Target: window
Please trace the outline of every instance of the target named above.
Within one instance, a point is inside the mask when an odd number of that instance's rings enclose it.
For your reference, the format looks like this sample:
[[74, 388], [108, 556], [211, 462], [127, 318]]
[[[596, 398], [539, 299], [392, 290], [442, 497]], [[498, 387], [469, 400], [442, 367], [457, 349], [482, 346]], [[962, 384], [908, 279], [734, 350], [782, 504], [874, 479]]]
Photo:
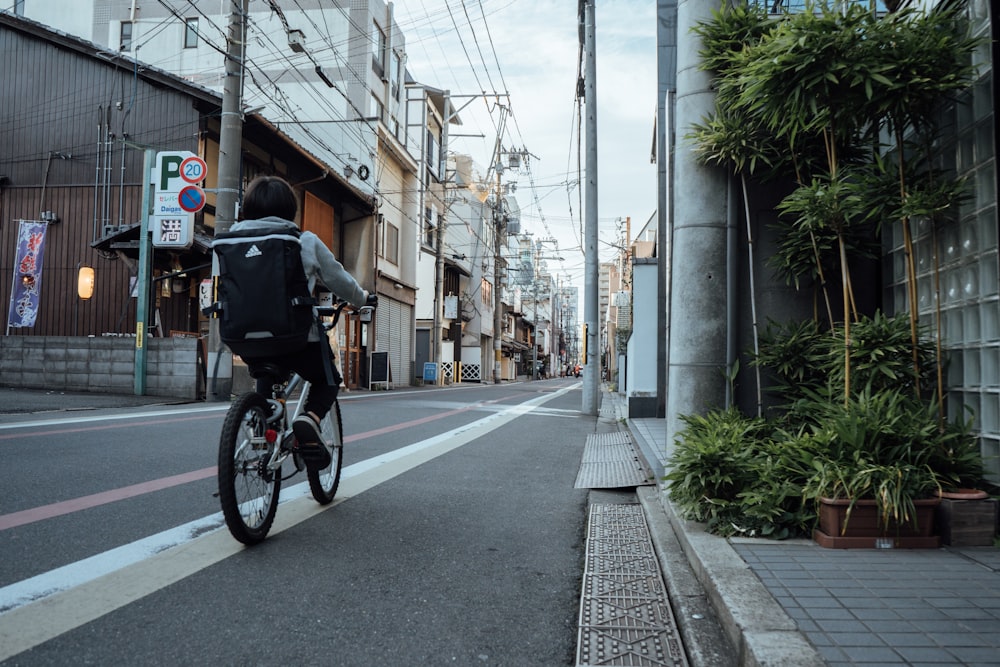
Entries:
[[377, 118], [384, 123], [385, 117], [385, 112], [383, 103], [381, 101], [374, 93], [371, 96], [371, 107], [369, 111], [369, 117]]
[[492, 293], [493, 287], [492, 283], [485, 279], [482, 279], [481, 284], [481, 301], [484, 306], [493, 306], [493, 298]]
[[372, 27], [373, 66], [374, 70], [379, 77], [383, 78], [385, 74], [385, 55], [387, 44], [385, 32], [379, 27], [377, 23], [373, 22]]
[[436, 227], [434, 219], [434, 209], [429, 206], [424, 208], [424, 244], [431, 248], [436, 248]]
[[392, 54], [390, 73], [391, 96], [398, 102], [400, 99], [400, 87], [399, 82], [401, 67], [401, 57], [399, 53], [394, 50]]
[[381, 226], [381, 235], [379, 247], [379, 256], [398, 266], [399, 242], [399, 228], [391, 223], [383, 220]]
[[184, 48], [196, 48], [198, 44], [198, 34], [199, 19], [196, 17], [192, 18], [187, 18], [185, 21]]
[[131, 22], [122, 22], [120, 25], [120, 51], [132, 51], [133, 24]]
[[426, 139], [426, 161], [428, 169], [433, 176], [440, 177], [440, 155], [439, 146], [436, 138], [432, 131], [428, 128]]

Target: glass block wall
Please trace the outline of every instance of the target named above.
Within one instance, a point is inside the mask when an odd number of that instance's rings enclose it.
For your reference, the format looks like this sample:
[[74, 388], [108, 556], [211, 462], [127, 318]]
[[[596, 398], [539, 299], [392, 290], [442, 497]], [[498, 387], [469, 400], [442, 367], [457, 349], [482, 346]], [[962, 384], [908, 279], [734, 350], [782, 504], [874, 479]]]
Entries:
[[[976, 84], [943, 110], [941, 120], [945, 138], [940, 148], [944, 167], [951, 168], [968, 179], [969, 197], [951, 219], [938, 225], [937, 243], [940, 283], [935, 285], [932, 226], [925, 220], [910, 221], [915, 244], [920, 322], [934, 329], [936, 303], [939, 298], [942, 314], [942, 339], [946, 357], [947, 410], [950, 417], [958, 417], [967, 407], [974, 420], [974, 428], [979, 435], [989, 479], [1000, 484], [1000, 269], [998, 229], [996, 152], [992, 61], [988, 39], [977, 55], [981, 75]], [[885, 304], [887, 312], [907, 312], [902, 230], [898, 224], [884, 227], [885, 268]], [[986, 37], [990, 35], [989, 1], [971, 0], [970, 9], [974, 31]]]

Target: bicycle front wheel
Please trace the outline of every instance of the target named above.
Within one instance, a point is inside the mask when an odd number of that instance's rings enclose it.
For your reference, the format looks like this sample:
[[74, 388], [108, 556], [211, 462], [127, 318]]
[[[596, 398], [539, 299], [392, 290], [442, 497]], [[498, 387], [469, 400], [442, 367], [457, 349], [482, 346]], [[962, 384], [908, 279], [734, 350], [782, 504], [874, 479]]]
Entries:
[[307, 475], [311, 492], [315, 500], [324, 505], [331, 503], [339, 486], [342, 464], [343, 438], [341, 416], [339, 401], [334, 400], [330, 410], [321, 422], [321, 429], [323, 438], [331, 452], [331, 464], [322, 470], [307, 468]]
[[266, 438], [267, 422], [271, 409], [266, 399], [256, 392], [249, 392], [237, 398], [228, 411], [223, 426], [219, 445], [218, 478], [219, 496], [227, 527], [235, 538], [246, 545], [254, 544], [264, 540], [275, 518], [281, 481], [281, 470], [268, 470], [267, 464], [277, 443], [269, 443]]

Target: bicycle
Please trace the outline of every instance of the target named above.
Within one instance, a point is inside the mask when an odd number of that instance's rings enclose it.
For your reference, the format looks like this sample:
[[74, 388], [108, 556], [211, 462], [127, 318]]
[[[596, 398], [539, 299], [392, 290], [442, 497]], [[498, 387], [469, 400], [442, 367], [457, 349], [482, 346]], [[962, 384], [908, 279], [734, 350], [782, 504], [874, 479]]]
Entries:
[[[296, 373], [272, 363], [255, 364], [254, 377], [268, 376], [276, 379], [269, 398], [253, 390], [238, 397], [227, 412], [220, 436], [218, 460], [218, 491], [226, 525], [235, 539], [249, 546], [265, 539], [274, 521], [282, 482], [305, 469], [312, 497], [323, 506], [332, 502], [339, 486], [342, 462], [343, 434], [339, 401], [335, 399], [328, 414], [320, 421], [324, 443], [331, 455], [331, 464], [321, 470], [305, 464], [299, 454], [294, 451], [296, 441], [291, 426], [292, 420], [303, 412], [311, 385]], [[336, 305], [314, 307], [314, 313], [321, 325], [324, 334], [335, 326], [348, 302], [340, 302]], [[293, 414], [289, 417], [287, 405], [290, 396], [301, 389]], [[295, 466], [287, 476], [283, 474], [284, 464], [291, 458]], [[332, 317], [324, 323], [320, 317]]]

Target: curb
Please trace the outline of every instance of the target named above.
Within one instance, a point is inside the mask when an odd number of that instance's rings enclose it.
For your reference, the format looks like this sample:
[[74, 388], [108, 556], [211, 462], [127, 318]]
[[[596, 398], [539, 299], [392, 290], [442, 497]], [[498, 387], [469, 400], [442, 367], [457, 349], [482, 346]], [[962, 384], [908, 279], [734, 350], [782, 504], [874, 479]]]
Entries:
[[[704, 595], [736, 656], [736, 664], [742, 667], [824, 667], [827, 663], [809, 641], [726, 539], [705, 532], [703, 525], [680, 517], [662, 489], [658, 485], [635, 490], [655, 538], [654, 543], [672, 594], [671, 599], [678, 606], [677, 621], [695, 664], [716, 665], [711, 645], [711, 639], [699, 636], [700, 629], [691, 621], [705, 609], [699, 606], [699, 596]], [[671, 548], [668, 542], [675, 536], [679, 550], [704, 593], [692, 593], [691, 581], [685, 581], [682, 569], [671, 564]]]

